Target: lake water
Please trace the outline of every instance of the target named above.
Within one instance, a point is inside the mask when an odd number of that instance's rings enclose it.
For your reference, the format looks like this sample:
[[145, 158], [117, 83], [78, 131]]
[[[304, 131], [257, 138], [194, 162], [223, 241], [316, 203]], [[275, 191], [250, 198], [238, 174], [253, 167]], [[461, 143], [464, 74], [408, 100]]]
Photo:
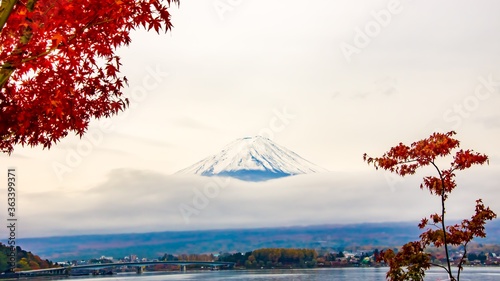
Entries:
[[[336, 268], [334, 269], [306, 269], [284, 270], [234, 270], [203, 272], [190, 272], [150, 273], [146, 272], [140, 275], [134, 274], [119, 274], [107, 277], [64, 278], [64, 280], [81, 281], [84, 279], [88, 279], [106, 281], [144, 281], [148, 280], [159, 281], [168, 281], [177, 280], [181, 281], [194, 280], [228, 280], [251, 281], [262, 281], [266, 280], [275, 281], [328, 281], [332, 280], [339, 281], [384, 281], [387, 268]], [[461, 275], [461, 281], [487, 281], [500, 280], [500, 268], [468, 268], [466, 267]], [[436, 268], [427, 271], [425, 281], [441, 281], [448, 280], [442, 270]]]

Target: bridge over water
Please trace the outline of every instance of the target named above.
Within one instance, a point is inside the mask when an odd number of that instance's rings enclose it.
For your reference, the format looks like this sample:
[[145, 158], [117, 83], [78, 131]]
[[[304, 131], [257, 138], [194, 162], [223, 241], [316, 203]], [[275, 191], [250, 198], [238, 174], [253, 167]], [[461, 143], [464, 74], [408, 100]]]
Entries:
[[215, 268], [219, 267], [223, 267], [232, 268], [235, 264], [231, 262], [213, 262], [191, 261], [147, 261], [145, 262], [127, 262], [113, 263], [91, 264], [72, 266], [67, 266], [55, 268], [41, 269], [36, 270], [20, 271], [15, 273], [15, 277], [29, 276], [52, 275], [71, 275], [72, 271], [85, 269], [92, 270], [97, 270], [107, 268], [124, 267], [122, 266], [132, 267], [136, 267], [137, 273], [141, 274], [146, 266], [159, 265], [169, 264], [174, 265], [179, 265], [184, 272], [186, 270], [186, 266], [190, 265], [194, 265], [209, 266]]

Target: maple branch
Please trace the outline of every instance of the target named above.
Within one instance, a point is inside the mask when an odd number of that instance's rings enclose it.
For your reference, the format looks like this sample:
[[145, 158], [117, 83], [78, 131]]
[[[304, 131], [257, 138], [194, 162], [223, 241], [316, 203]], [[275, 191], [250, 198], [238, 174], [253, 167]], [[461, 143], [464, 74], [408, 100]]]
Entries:
[[[0, 71], [0, 89], [4, 86], [14, 72], [16, 68], [15, 66], [8, 62], [1, 66]], [[67, 42], [71, 41], [76, 38], [78, 33], [82, 33], [86, 30], [94, 26], [95, 26], [113, 21], [113, 19], [107, 19], [97, 22], [93, 22], [97, 19], [97, 15], [89, 22], [78, 32], [76, 32], [65, 41]], [[27, 44], [31, 40], [32, 34], [31, 30], [28, 26], [25, 30], [23, 35], [20, 40], [20, 44], [13, 52], [13, 54], [19, 54], [22, 50], [22, 46]], [[59, 43], [59, 44], [37, 55], [26, 58], [21, 60], [20, 63], [25, 63], [39, 58], [47, 55], [53, 52], [61, 47], [65, 43]], [[26, 5], [28, 10], [32, 11], [37, 0], [29, 0]], [[9, 0], [13, 2], [17, 2], [19, 0]], [[52, 9], [55, 5], [51, 7]], [[1, 15], [3, 16], [3, 12]]]
[[[87, 24], [78, 32], [76, 32], [65, 41], [69, 42], [76, 38], [78, 33], [83, 33], [83, 32], [91, 27], [106, 23], [113, 21], [113, 19], [109, 19], [100, 21], [101, 22], [91, 23], [97, 18], [95, 18], [92, 20]], [[59, 44], [37, 55], [26, 58], [20, 61], [23, 63], [31, 61], [47, 55], [58, 49], [66, 43], [59, 43]]]
[[12, 75], [13, 71], [11, 71], [10, 66], [7, 64], [5, 64], [0, 67], [0, 90], [4, 86], [10, 77]]
[[[2, 31], [8, 19], [11, 14], [14, 7], [17, 4], [18, 0], [3, 0], [1, 1], [0, 10], [0, 32]], [[0, 71], [0, 88], [2, 88], [5, 84], [12, 74], [13, 72], [9, 63], [6, 63], [1, 66]]]
[[[10, 62], [7, 61], [1, 66], [0, 71], [0, 87], [2, 89], [16, 69], [16, 66]], [[23, 47], [28, 44], [31, 39], [33, 35], [32, 29], [28, 25], [24, 30], [22, 35], [16, 48], [12, 51], [12, 55], [20, 55], [23, 51]], [[34, 7], [37, 1], [38, 0], [30, 0], [26, 3], [26, 7], [30, 12], [34, 10]], [[15, 2], [19, 0], [7, 0], [6, 2], [10, 1]], [[30, 21], [30, 19], [26, 17], [26, 21]], [[3, 10], [1, 15], [3, 17]], [[1, 24], [0, 27], [4, 27]], [[10, 13], [12, 10], [9, 13], [10, 16]]]
[[410, 159], [403, 162], [400, 163], [408, 163], [417, 162], [420, 160], [417, 158], [413, 159]]
[[445, 270], [446, 271], [448, 271], [448, 269], [444, 266], [440, 264], [433, 263], [429, 263], [433, 266], [439, 267]]
[[[0, 68], [0, 88], [4, 88], [3, 87], [7, 82], [16, 69], [16, 66], [14, 65], [10, 62], [5, 62]], [[31, 39], [32, 35], [32, 30], [28, 27], [27, 27], [19, 41], [19, 43], [16, 47], [12, 53], [14, 55], [18, 55], [22, 53], [22, 47], [28, 43]]]
[[438, 173], [441, 180], [441, 205], [442, 209], [441, 216], [441, 224], [443, 232], [443, 240], [445, 251], [447, 266], [447, 271], [449, 276], [452, 280], [454, 279], [452, 274], [450, 260], [448, 249], [447, 236], [445, 221], [445, 185], [444, 179], [440, 169], [437, 166], [434, 162], [435, 161], [430, 161], [430, 162], [436, 169]]
[[18, 0], [3, 0], [1, 1], [0, 10], [0, 32], [1, 32], [11, 13]]
[[458, 265], [457, 280], [460, 280], [460, 275], [463, 268], [462, 266], [467, 256], [467, 246], [469, 242], [470, 241], [466, 241], [464, 244], [464, 253], [460, 260], [459, 264]]
[[399, 165], [406, 164], [414, 162], [418, 162], [418, 159], [409, 159], [411, 160], [407, 160], [396, 163]]

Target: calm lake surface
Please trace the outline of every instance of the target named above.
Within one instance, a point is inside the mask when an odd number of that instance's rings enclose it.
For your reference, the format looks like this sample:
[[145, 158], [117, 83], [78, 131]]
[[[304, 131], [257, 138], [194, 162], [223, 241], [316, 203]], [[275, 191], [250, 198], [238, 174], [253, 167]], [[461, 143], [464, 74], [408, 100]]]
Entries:
[[[252, 281], [268, 280], [275, 281], [324, 281], [328, 280], [343, 281], [385, 281], [386, 268], [337, 268], [335, 269], [314, 269], [304, 270], [300, 269], [292, 270], [239, 270], [217, 271], [206, 272], [166, 273], [144, 273], [140, 275], [134, 274], [119, 274], [107, 277], [88, 277], [78, 278], [74, 277], [61, 279], [66, 280], [82, 281], [86, 279], [108, 281], [129, 281], [136, 280], [140, 281], [153, 280], [157, 281], [178, 280], [229, 280]], [[487, 281], [500, 280], [500, 268], [465, 268], [461, 275], [461, 281]], [[448, 280], [442, 270], [438, 269], [432, 269], [426, 272], [426, 281]]]

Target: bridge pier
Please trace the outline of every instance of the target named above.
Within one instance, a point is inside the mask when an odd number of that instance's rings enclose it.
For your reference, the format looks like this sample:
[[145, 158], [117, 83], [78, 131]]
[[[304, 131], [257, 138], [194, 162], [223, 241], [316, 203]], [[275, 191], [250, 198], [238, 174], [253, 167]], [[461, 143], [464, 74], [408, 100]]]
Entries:
[[138, 266], [137, 269], [137, 274], [142, 274], [144, 271], [144, 267], [140, 266]]
[[186, 272], [187, 270], [186, 265], [181, 265], [181, 271]]

